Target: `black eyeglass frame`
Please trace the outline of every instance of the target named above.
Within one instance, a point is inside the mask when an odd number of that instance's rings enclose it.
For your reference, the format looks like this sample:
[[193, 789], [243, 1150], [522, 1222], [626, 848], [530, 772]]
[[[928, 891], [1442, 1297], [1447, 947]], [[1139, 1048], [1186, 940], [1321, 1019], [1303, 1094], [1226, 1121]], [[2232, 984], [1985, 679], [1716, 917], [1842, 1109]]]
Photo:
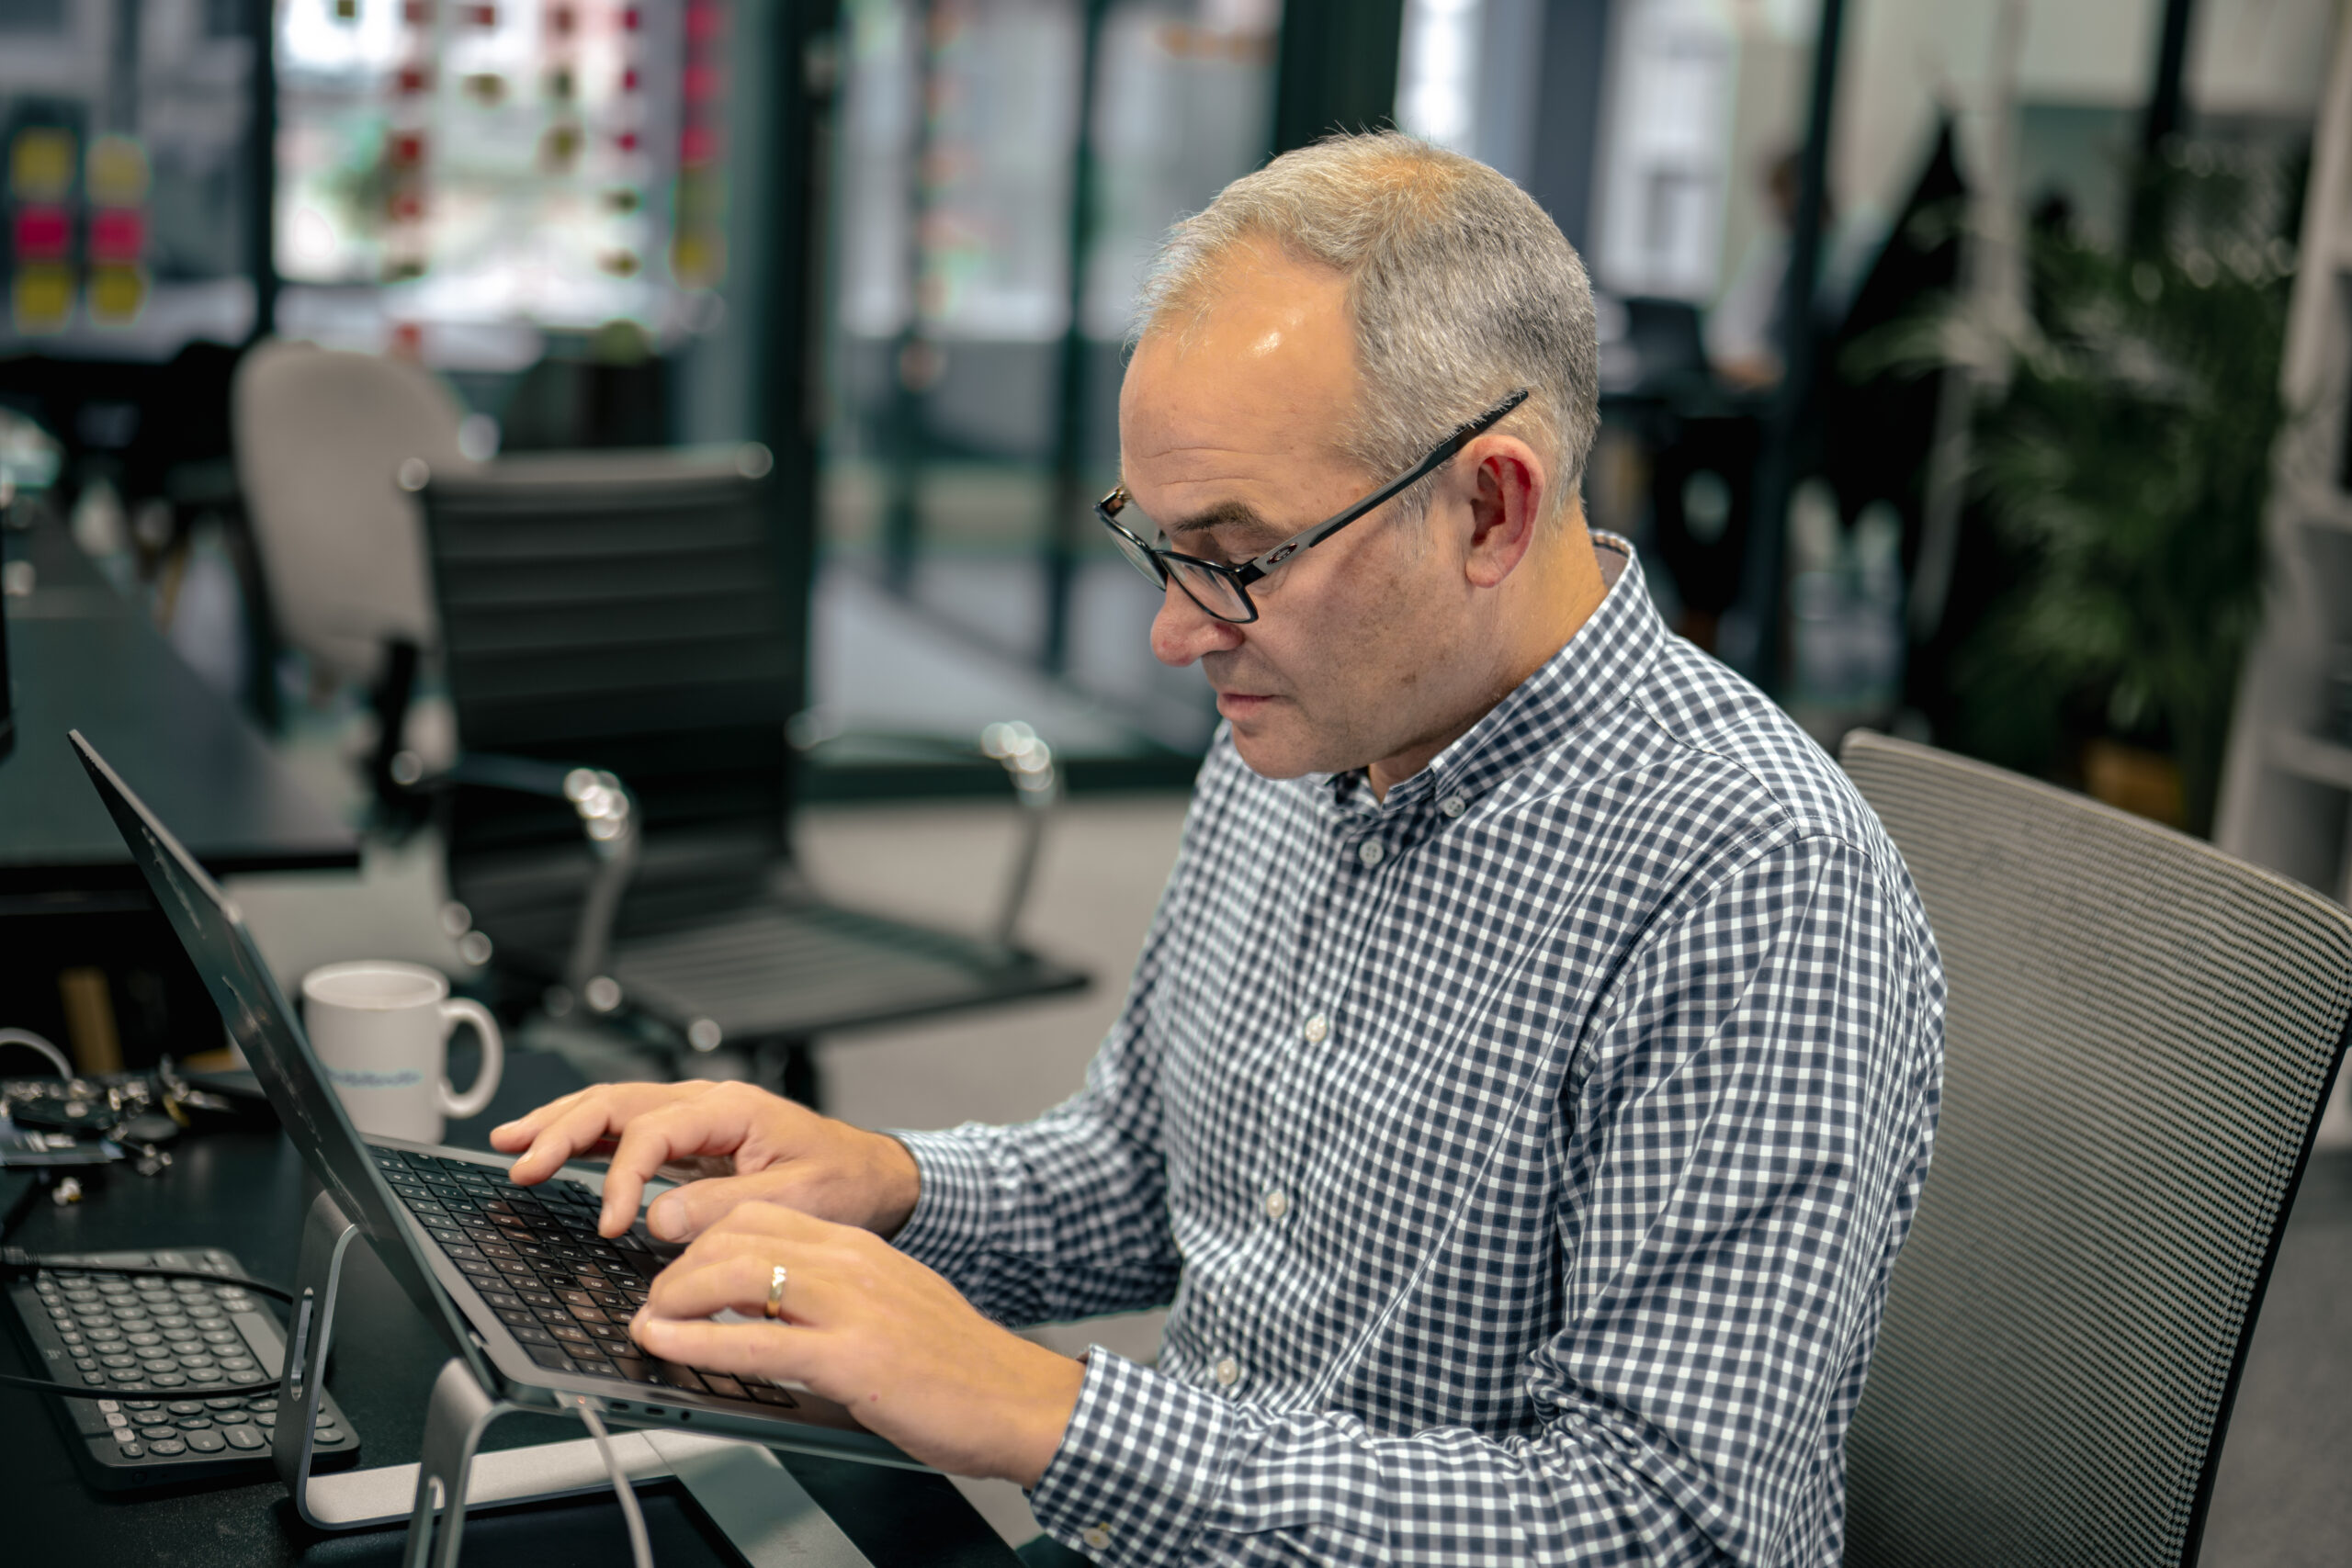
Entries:
[[[1163, 589], [1170, 578], [1196, 606], [1214, 618], [1232, 624], [1248, 624], [1259, 618], [1259, 610], [1246, 590], [1299, 552], [1311, 548], [1391, 500], [1451, 460], [1470, 441], [1492, 427], [1531, 397], [1531, 389], [1522, 389], [1456, 429], [1409, 470], [1340, 512], [1293, 536], [1250, 559], [1237, 565], [1209, 560], [1168, 549], [1147, 541], [1116, 519], [1132, 499], [1122, 483], [1095, 504], [1096, 520], [1121, 540], [1131, 544], [1153, 563]], [[1225, 614], [1202, 602], [1168, 563], [1179, 562], [1227, 581], [1248, 613], [1238, 616]]]

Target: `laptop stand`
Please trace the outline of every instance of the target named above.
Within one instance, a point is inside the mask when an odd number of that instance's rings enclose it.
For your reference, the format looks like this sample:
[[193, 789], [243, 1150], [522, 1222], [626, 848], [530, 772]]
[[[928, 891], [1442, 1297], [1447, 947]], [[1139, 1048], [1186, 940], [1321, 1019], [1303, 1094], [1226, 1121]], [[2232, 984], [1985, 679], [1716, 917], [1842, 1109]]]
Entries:
[[[498, 1417], [525, 1408], [493, 1396], [461, 1359], [450, 1358], [434, 1382], [419, 1462], [322, 1474], [312, 1472], [313, 1440], [344, 1261], [358, 1233], [329, 1192], [321, 1191], [308, 1213], [300, 1247], [293, 1316], [282, 1365], [272, 1457], [301, 1520], [322, 1532], [347, 1531], [408, 1520], [403, 1568], [455, 1568], [467, 1511], [595, 1493], [613, 1484], [603, 1457], [591, 1437], [478, 1455], [481, 1435]], [[766, 1448], [752, 1442], [663, 1430], [615, 1432], [610, 1439], [617, 1462], [634, 1485], [673, 1478], [753, 1568], [871, 1568], [868, 1561]]]

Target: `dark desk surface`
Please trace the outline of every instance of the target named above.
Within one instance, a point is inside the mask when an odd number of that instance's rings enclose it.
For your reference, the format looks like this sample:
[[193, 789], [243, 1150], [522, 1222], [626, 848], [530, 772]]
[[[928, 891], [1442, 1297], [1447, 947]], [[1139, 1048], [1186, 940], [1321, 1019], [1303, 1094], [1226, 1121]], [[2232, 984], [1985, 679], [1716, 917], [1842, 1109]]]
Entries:
[[140, 884], [120, 839], [66, 740], [66, 730], [79, 728], [213, 873], [357, 867], [356, 835], [306, 793], [229, 699], [203, 682], [135, 608], [112, 590], [60, 529], [0, 533], [0, 552], [35, 565], [35, 592], [6, 603], [10, 672], [15, 685], [17, 745], [0, 767], [0, 895], [136, 889]]
[[[42, 1395], [0, 1387], [0, 1488], [7, 1562], [31, 1563], [103, 1562], [228, 1568], [398, 1562], [403, 1534], [395, 1529], [322, 1536], [300, 1523], [277, 1482], [199, 1489], [176, 1495], [124, 1499], [91, 1492], [79, 1481]], [[174, 1168], [153, 1179], [113, 1172], [87, 1202], [62, 1211], [42, 1202], [10, 1241], [38, 1252], [180, 1247], [228, 1247], [260, 1279], [290, 1282], [311, 1187], [291, 1145], [275, 1134], [212, 1134], [182, 1142]], [[363, 1465], [415, 1461], [430, 1384], [447, 1350], [363, 1246], [347, 1264], [328, 1384], [361, 1436]], [[875, 1564], [1008, 1565], [1017, 1560], [944, 1478], [779, 1452], [781, 1461]], [[464, 1532], [466, 1562], [626, 1566], [631, 1561], [617, 1503], [603, 1495], [469, 1516]], [[639, 1489], [659, 1568], [741, 1562], [673, 1483]], [[449, 1142], [483, 1148], [488, 1128], [582, 1081], [558, 1057], [512, 1052], [499, 1096], [483, 1117], [450, 1125]], [[576, 1423], [517, 1415], [489, 1428], [486, 1450], [579, 1437]], [[0, 1363], [19, 1375], [28, 1370], [14, 1337], [0, 1334]], [[458, 1060], [452, 1070], [464, 1082], [473, 1064]]]

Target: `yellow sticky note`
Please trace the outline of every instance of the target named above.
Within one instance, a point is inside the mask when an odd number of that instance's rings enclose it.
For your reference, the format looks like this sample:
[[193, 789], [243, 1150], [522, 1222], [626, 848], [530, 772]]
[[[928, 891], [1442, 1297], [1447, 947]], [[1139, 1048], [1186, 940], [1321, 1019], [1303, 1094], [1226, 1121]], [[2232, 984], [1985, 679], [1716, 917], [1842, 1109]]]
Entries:
[[24, 264], [16, 268], [12, 302], [16, 329], [28, 334], [62, 330], [71, 320], [74, 296], [74, 276], [69, 268], [56, 264]]
[[70, 132], [52, 127], [28, 127], [17, 132], [10, 148], [10, 182], [12, 193], [21, 200], [51, 201], [62, 198], [71, 188], [74, 171], [75, 152], [74, 137]]
[[110, 133], [93, 139], [87, 155], [87, 184], [89, 199], [97, 204], [107, 206], [135, 206], [144, 201], [150, 186], [150, 165], [142, 146], [131, 137]]

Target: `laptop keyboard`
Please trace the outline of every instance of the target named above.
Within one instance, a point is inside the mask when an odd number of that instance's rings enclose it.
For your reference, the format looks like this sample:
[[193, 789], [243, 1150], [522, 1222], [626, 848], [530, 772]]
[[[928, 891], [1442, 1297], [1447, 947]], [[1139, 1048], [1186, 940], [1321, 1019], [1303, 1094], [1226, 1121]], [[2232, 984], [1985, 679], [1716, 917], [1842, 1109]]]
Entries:
[[552, 1371], [684, 1390], [784, 1407], [797, 1404], [785, 1390], [650, 1358], [628, 1337], [628, 1326], [662, 1264], [633, 1234], [608, 1240], [596, 1233], [602, 1200], [582, 1183], [561, 1178], [526, 1188], [511, 1182], [494, 1167], [413, 1151], [369, 1149], [390, 1188], [536, 1362]]

